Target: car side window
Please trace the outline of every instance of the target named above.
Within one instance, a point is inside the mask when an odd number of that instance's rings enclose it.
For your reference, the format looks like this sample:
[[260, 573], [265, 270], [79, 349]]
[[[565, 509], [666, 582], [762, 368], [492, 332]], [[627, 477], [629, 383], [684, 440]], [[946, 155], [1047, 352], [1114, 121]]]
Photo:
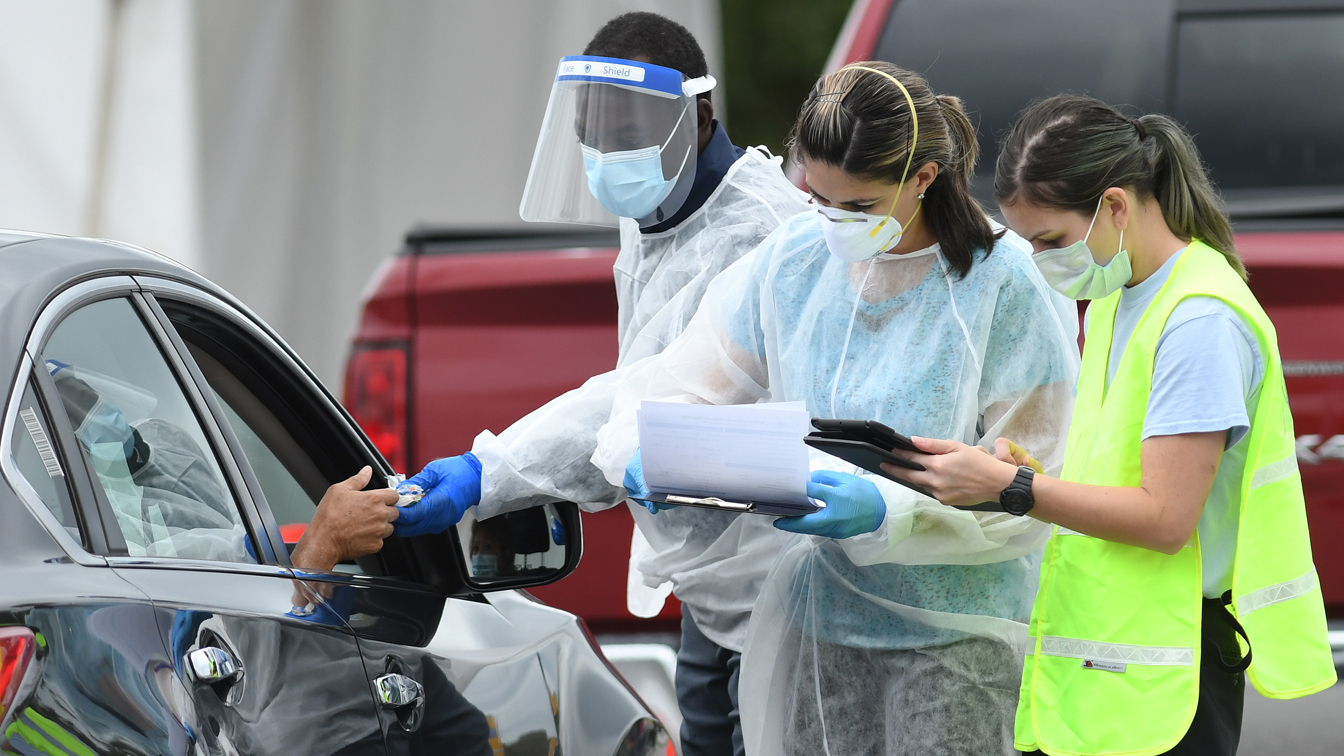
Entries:
[[[379, 465], [329, 399], [309, 383], [292, 361], [234, 320], [219, 313], [165, 297], [156, 297], [218, 402], [223, 417], [231, 427], [285, 544], [292, 550], [305, 531], [328, 487], [357, 473], [365, 464]], [[385, 547], [380, 553], [335, 566], [337, 571], [373, 575], [405, 575], [408, 568], [400, 546]], [[368, 487], [387, 485], [382, 476], [376, 472]]]
[[30, 380], [26, 385], [20, 401], [17, 421], [14, 426], [10, 444], [12, 460], [16, 469], [57, 521], [74, 539], [87, 547], [81, 532], [67, 480], [65, 467], [58, 456], [50, 423]]
[[268, 407], [217, 359], [197, 345], [187, 340], [188, 348], [211, 388], [238, 440], [280, 529], [282, 537], [289, 544], [296, 543], [313, 516], [328, 483], [318, 467], [285, 426]]
[[50, 373], [71, 426], [115, 517], [130, 556], [170, 557], [248, 563], [256, 562], [242, 516], [202, 426], [172, 368], [129, 298], [96, 301], [69, 314], [55, 329], [43, 349], [43, 367]]

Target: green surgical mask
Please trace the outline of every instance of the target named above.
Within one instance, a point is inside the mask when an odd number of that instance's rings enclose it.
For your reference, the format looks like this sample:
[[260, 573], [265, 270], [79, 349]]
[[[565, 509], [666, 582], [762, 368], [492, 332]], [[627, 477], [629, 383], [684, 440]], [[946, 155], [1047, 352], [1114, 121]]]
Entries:
[[1100, 200], [1085, 238], [1063, 248], [1042, 252], [1032, 257], [1046, 281], [1053, 289], [1074, 300], [1091, 300], [1105, 298], [1121, 288], [1133, 277], [1128, 251], [1123, 248], [1123, 229], [1120, 230], [1119, 251], [1104, 267], [1098, 264], [1087, 242], [1102, 205]]

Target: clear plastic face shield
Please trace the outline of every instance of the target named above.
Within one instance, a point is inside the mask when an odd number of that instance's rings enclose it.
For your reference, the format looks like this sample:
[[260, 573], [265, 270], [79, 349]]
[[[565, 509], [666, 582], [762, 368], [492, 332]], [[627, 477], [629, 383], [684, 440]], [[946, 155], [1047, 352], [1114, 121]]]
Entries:
[[671, 217], [683, 204], [693, 184], [698, 153], [698, 112], [695, 96], [714, 88], [715, 80], [708, 76], [690, 80], [674, 69], [634, 61], [587, 56], [569, 56], [561, 60], [543, 122], [520, 207], [520, 215], [524, 221], [578, 223], [616, 227], [619, 217], [635, 218], [644, 228]]

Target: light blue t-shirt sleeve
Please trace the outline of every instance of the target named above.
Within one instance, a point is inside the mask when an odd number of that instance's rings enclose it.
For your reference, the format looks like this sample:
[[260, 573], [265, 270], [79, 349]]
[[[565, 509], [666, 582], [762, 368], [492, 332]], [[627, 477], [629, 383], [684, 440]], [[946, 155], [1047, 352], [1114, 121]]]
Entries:
[[1217, 298], [1200, 296], [1183, 300], [1169, 318], [1157, 348], [1143, 437], [1229, 430], [1226, 448], [1234, 446], [1249, 429], [1248, 404], [1263, 377], [1264, 361], [1254, 335], [1232, 308]]

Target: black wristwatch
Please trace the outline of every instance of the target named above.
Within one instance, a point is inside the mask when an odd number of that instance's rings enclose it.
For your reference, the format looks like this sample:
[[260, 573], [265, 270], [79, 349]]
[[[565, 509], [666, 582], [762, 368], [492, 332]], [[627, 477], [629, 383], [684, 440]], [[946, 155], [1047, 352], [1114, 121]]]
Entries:
[[1034, 470], [1026, 466], [1020, 466], [1013, 481], [1000, 494], [999, 501], [1005, 512], [1018, 516], [1023, 516], [1030, 512], [1034, 505], [1034, 498], [1032, 494], [1032, 484], [1034, 477]]

